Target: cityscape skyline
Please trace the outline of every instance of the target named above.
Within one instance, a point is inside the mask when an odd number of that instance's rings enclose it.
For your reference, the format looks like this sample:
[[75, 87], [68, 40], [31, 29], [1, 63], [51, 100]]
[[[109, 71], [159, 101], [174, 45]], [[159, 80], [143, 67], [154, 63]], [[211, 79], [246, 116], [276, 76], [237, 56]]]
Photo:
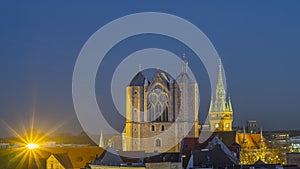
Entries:
[[[82, 131], [73, 107], [72, 96], [72, 75], [76, 59], [84, 43], [95, 31], [108, 22], [121, 16], [147, 10], [170, 13], [177, 15], [193, 23], [205, 33], [217, 50], [222, 60], [227, 79], [227, 88], [233, 102], [234, 116], [233, 126], [244, 126], [247, 120], [257, 120], [264, 130], [277, 130], [300, 129], [298, 123], [299, 114], [296, 101], [300, 95], [298, 88], [300, 81], [297, 77], [300, 50], [297, 46], [297, 41], [300, 37], [299, 31], [300, 26], [298, 2], [294, 1], [295, 5], [278, 3], [269, 4], [265, 2], [243, 4], [239, 3], [230, 5], [226, 3], [215, 5], [209, 2], [185, 4], [186, 9], [179, 4], [175, 4], [171, 7], [163, 3], [159, 6], [148, 4], [132, 7], [136, 2], [124, 3], [119, 6], [113, 4], [85, 5], [80, 7], [62, 1], [55, 13], [53, 10], [58, 2], [48, 3], [49, 7], [41, 3], [34, 5], [23, 3], [16, 4], [8, 2], [2, 6], [0, 18], [6, 23], [0, 29], [1, 40], [0, 51], [1, 58], [0, 73], [2, 80], [0, 91], [1, 120], [18, 127], [20, 123], [27, 123], [33, 111], [37, 122], [37, 128], [50, 128], [53, 124], [66, 123], [59, 131], [64, 132], [77, 132]], [[185, 45], [173, 39], [162, 36], [152, 35], [131, 37], [117, 44], [107, 55], [102, 64], [103, 69], [113, 70], [124, 57], [133, 52], [148, 47], [159, 47], [171, 51], [181, 58], [182, 53], [186, 53], [192, 70], [199, 73], [195, 75], [199, 82], [200, 98], [199, 120], [203, 123], [208, 111], [211, 91], [209, 81], [204, 67], [195, 54]], [[110, 89], [97, 86], [101, 80], [110, 80], [112, 72], [105, 74], [98, 73], [96, 81], [96, 97], [104, 97], [110, 93]], [[7, 131], [1, 127], [0, 135], [8, 135]], [[134, 65], [136, 69], [138, 73], [138, 65]], [[68, 14], [64, 9], [68, 7]]]

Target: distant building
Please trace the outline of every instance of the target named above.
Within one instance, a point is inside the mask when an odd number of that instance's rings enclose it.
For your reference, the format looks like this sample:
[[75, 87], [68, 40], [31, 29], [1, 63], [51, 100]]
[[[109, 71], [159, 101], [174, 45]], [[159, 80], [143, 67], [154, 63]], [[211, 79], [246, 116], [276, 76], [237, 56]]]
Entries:
[[260, 131], [259, 125], [258, 125], [257, 121], [247, 121], [247, 124], [246, 129], [247, 133], [256, 134], [258, 134]]
[[286, 156], [286, 160], [288, 165], [298, 165], [296, 166], [300, 167], [300, 153], [298, 152], [295, 152], [291, 153], [287, 153]]
[[189, 161], [186, 168], [190, 169], [191, 168], [225, 168], [234, 166], [239, 165], [239, 160], [232, 151], [230, 151], [228, 147], [220, 140], [218, 136], [215, 136], [204, 149], [194, 149], [191, 151], [191, 155], [189, 159]]
[[140, 152], [134, 151], [136, 152], [128, 151], [119, 152], [115, 151], [112, 147], [108, 147], [101, 155], [96, 157], [96, 159], [88, 166], [92, 169], [108, 169], [106, 168], [113, 169], [158, 169], [181, 169], [181, 162], [179, 157], [180, 153], [170, 153], [152, 154], [148, 154], [148, 157], [139, 158], [138, 155], [143, 156], [146, 154], [141, 155], [144, 152]]
[[209, 112], [209, 119], [210, 129], [212, 132], [215, 131], [232, 131], [233, 115], [233, 111], [230, 97], [229, 95], [227, 100], [226, 90], [223, 81], [222, 64], [220, 60], [219, 67], [218, 81], [217, 83], [215, 97], [213, 98], [212, 96]]
[[290, 142], [290, 137], [288, 132], [285, 132], [281, 131], [279, 132], [268, 132], [264, 133], [265, 136], [268, 141], [269, 145], [272, 147], [279, 147], [283, 149], [289, 149], [291, 141]]
[[98, 154], [102, 154], [103, 150], [102, 148], [94, 146], [95, 147], [61, 147], [45, 148], [46, 151], [41, 151], [42, 153], [40, 154], [43, 159], [44, 157], [46, 164], [46, 169], [80, 169], [86, 166], [86, 164], [94, 160], [96, 155]]
[[300, 152], [300, 136], [294, 136], [296, 137], [292, 137], [290, 138], [291, 150], [295, 152]]
[[4, 150], [8, 148], [9, 148], [10, 144], [8, 143], [2, 143], [4, 142], [0, 143], [0, 150]]
[[202, 131], [200, 135], [200, 138], [184, 138], [183, 142], [182, 143], [182, 164], [184, 169], [187, 166], [192, 154], [190, 153], [194, 150], [208, 150], [211, 145], [216, 143], [216, 141], [212, 141], [217, 137], [230, 151], [232, 155], [233, 154], [239, 161], [240, 156], [241, 146], [239, 145], [235, 142], [236, 138], [236, 131], [216, 132]]
[[[74, 168], [69, 157], [66, 153], [62, 154], [51, 154], [49, 158], [46, 161], [46, 169], [74, 169]], [[84, 166], [80, 166], [79, 168], [83, 167]]]

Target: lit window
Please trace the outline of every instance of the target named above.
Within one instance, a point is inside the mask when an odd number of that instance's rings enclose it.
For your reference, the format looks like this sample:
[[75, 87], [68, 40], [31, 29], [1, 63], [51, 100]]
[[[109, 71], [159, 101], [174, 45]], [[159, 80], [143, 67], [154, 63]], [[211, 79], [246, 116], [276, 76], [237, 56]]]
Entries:
[[225, 126], [227, 127], [225, 128], [229, 128], [229, 124], [227, 122]]
[[215, 128], [219, 128], [219, 124], [215, 124]]

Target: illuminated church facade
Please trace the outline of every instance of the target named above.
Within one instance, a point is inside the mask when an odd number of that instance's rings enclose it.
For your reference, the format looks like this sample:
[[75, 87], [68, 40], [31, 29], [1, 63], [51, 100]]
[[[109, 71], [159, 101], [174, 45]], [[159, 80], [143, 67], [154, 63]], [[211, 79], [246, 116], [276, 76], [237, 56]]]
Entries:
[[123, 151], [134, 151], [157, 152], [163, 152], [167, 151], [176, 152], [180, 151], [179, 143], [183, 137], [198, 137], [199, 133], [198, 128], [198, 84], [188, 75], [188, 62], [185, 60], [182, 64], [182, 72], [177, 76], [176, 80], [166, 73], [160, 70], [156, 70], [151, 80], [146, 76], [143, 71], [138, 72], [127, 87], [126, 90], [126, 125], [123, 133], [122, 134], [122, 147]]

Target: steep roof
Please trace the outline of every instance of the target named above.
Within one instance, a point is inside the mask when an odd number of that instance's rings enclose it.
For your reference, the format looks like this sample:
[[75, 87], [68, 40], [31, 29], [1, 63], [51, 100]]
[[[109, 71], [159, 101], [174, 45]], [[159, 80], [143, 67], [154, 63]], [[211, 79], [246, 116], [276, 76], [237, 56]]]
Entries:
[[164, 84], [165, 86], [169, 86], [170, 82], [170, 78], [169, 75], [168, 75], [164, 72], [160, 71], [162, 70], [157, 70], [155, 74], [154, 74], [152, 79], [151, 84], [156, 82], [160, 82]]
[[231, 166], [234, 164], [238, 164], [238, 161], [239, 160], [230, 158], [222, 149], [220, 144], [218, 144], [211, 150], [204, 151], [202, 150], [193, 150], [192, 152], [193, 156], [194, 166], [199, 166], [206, 165], [210, 166], [212, 165], [215, 167], [220, 167]]
[[94, 165], [104, 165], [113, 166], [117, 166], [122, 165], [120, 164], [124, 162], [123, 161], [116, 151], [112, 147], [108, 147], [101, 155], [101, 156], [97, 158], [94, 162], [91, 163]]
[[230, 151], [228, 147], [222, 142], [222, 141], [217, 134], [209, 141], [206, 147], [206, 149], [193, 149], [192, 151], [193, 159], [194, 166], [205, 166], [223, 167], [227, 166], [236, 165], [239, 163], [239, 159], [234, 155], [232, 151]]
[[183, 160], [183, 165], [184, 167], [187, 166], [189, 160], [191, 155], [191, 151], [194, 149], [198, 149], [199, 150], [203, 149], [208, 146], [208, 145], [212, 139], [216, 136], [218, 136], [221, 141], [228, 147], [230, 148], [232, 145], [236, 144], [235, 137], [236, 139], [236, 131], [230, 131], [218, 132], [202, 131], [200, 134], [199, 138], [191, 138], [193, 137], [188, 138], [184, 138], [183, 149], [183, 154], [185, 157]]
[[[236, 136], [236, 142], [241, 145], [243, 144], [243, 140], [245, 137], [247, 145], [250, 148], [259, 148], [259, 143], [261, 138], [261, 134], [257, 134], [243, 133], [237, 133]], [[263, 137], [264, 144], [267, 145], [268, 145], [267, 140]]]
[[226, 155], [233, 163], [237, 164], [240, 161], [237, 158], [229, 149], [219, 138], [218, 136], [215, 136], [212, 140], [208, 146], [209, 146], [208, 149], [211, 150], [212, 150], [219, 146], [221, 149]]
[[189, 76], [188, 71], [188, 61], [186, 59], [185, 54], [183, 54], [183, 62], [181, 64], [181, 73], [177, 76], [176, 81], [179, 83], [187, 83], [194, 82], [194, 80]]
[[43, 151], [41, 151], [41, 158], [48, 159], [51, 154], [67, 154], [74, 169], [75, 168], [80, 168], [85, 166], [85, 164], [94, 160], [97, 154], [102, 154], [103, 150], [103, 148], [96, 146], [88, 146], [86, 147], [55, 147], [43, 148]]
[[157, 162], [179, 162], [181, 158], [179, 158], [180, 154], [181, 153], [161, 153], [153, 156], [147, 157], [146, 156], [145, 161], [146, 163]]
[[120, 155], [124, 162], [128, 162], [135, 161], [135, 162], [139, 161], [140, 158], [146, 157], [146, 155], [145, 151], [118, 151], [119, 156]]
[[64, 168], [69, 169], [73, 168], [71, 161], [68, 155], [69, 154], [64, 153], [62, 154], [52, 154], [55, 158], [56, 159], [58, 160], [60, 164], [64, 166]]
[[146, 86], [150, 83], [149, 82], [147, 78], [142, 72], [138, 72], [131, 81], [129, 85], [132, 86]]
[[185, 83], [194, 82], [192, 78], [186, 73], [180, 73], [176, 78], [176, 82], [181, 83]]

